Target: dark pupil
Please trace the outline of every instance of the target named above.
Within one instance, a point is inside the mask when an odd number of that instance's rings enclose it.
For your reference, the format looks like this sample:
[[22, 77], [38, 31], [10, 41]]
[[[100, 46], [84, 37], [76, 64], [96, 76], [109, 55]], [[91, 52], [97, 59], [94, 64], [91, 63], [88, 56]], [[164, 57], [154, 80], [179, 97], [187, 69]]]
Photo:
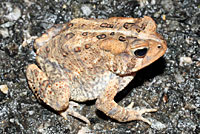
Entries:
[[146, 48], [142, 48], [144, 49], [139, 49], [134, 52], [134, 54], [138, 57], [144, 57], [146, 54], [148, 49]]

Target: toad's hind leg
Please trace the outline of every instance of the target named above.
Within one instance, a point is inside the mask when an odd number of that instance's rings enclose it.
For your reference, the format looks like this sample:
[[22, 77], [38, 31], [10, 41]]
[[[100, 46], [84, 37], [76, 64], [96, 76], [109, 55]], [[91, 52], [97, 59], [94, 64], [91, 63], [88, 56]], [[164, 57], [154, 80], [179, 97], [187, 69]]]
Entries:
[[142, 116], [143, 113], [152, 112], [154, 112], [158, 110], [156, 109], [146, 109], [136, 110], [132, 109], [129, 107], [124, 108], [124, 107], [119, 106], [114, 100], [115, 95], [117, 94], [117, 90], [119, 89], [119, 80], [117, 79], [113, 79], [115, 80], [110, 81], [107, 87], [103, 93], [98, 98], [96, 102], [96, 108], [102, 111], [108, 116], [117, 120], [120, 122], [125, 122], [135, 120], [141, 120], [151, 125], [151, 122], [143, 117]]
[[53, 80], [55, 81], [49, 80], [49, 79], [45, 73], [34, 64], [32, 64], [28, 66], [26, 74], [28, 81], [30, 87], [37, 98], [41, 100], [52, 108], [57, 111], [61, 111], [67, 109], [69, 103], [70, 91], [68, 84], [66, 80]]
[[27, 73], [26, 73], [29, 85], [36, 97], [41, 100], [48, 105], [54, 109], [54, 110], [59, 111], [60, 115], [67, 119], [67, 115], [71, 115], [84, 121], [89, 124], [90, 124], [90, 121], [85, 117], [74, 111], [73, 108], [75, 103], [69, 103], [70, 93], [70, 89], [68, 86], [67, 80], [65, 79], [63, 79], [59, 80], [59, 78], [55, 81], [49, 80], [49, 79], [45, 73], [34, 64], [30, 65], [29, 65], [27, 69]]

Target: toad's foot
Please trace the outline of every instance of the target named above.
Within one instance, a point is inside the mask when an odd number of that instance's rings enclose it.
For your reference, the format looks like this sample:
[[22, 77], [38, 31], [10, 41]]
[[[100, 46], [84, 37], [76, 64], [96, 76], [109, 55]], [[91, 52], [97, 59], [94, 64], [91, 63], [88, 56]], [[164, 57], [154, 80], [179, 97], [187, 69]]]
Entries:
[[89, 125], [90, 125], [90, 121], [84, 116], [75, 111], [74, 108], [75, 107], [80, 106], [78, 104], [72, 101], [70, 101], [69, 104], [68, 110], [67, 108], [65, 111], [59, 112], [62, 117], [65, 117], [63, 118], [67, 120], [67, 115], [70, 115], [79, 119], [85, 122]]
[[112, 81], [111, 81], [103, 93], [99, 97], [96, 102], [96, 107], [100, 110], [102, 111], [108, 116], [119, 121], [120, 122], [125, 122], [135, 120], [140, 120], [145, 122], [151, 125], [151, 122], [143, 117], [142, 116], [143, 113], [154, 112], [158, 110], [156, 109], [148, 109], [134, 110], [131, 108], [130, 107], [134, 104], [132, 104], [126, 108], [119, 106], [114, 100], [115, 95], [117, 94], [117, 90], [119, 89], [118, 85], [119, 85], [118, 81], [120, 80], [116, 79]]
[[133, 110], [132, 108], [134, 104], [132, 101], [126, 108], [126, 109], [130, 109], [130, 113], [132, 117], [132, 118], [136, 118], [131, 120], [140, 120], [145, 122], [149, 124], [150, 126], [151, 124], [151, 122], [143, 117], [142, 118], [142, 114], [150, 112], [155, 112], [158, 110], [156, 109], [149, 109], [143, 108], [140, 110]]
[[139, 110], [131, 110], [131, 109], [127, 111], [128, 115], [127, 113], [127, 120], [131, 120], [129, 121], [134, 120], [140, 120], [145, 122], [149, 124], [150, 126], [152, 124], [149, 120], [143, 117], [142, 114], [150, 112], [155, 112], [158, 110], [156, 109], [144, 109], [146, 108]]

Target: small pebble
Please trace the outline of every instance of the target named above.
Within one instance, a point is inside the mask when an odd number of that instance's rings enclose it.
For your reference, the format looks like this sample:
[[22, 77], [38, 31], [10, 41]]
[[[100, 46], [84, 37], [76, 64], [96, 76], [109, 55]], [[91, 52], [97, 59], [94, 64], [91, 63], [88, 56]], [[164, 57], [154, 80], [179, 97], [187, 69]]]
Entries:
[[65, 4], [61, 7], [64, 9], [68, 8], [67, 7]]
[[186, 103], [185, 107], [183, 108], [190, 110], [194, 110], [198, 108], [193, 104], [187, 103]]
[[175, 74], [175, 79], [177, 83], [181, 83], [185, 81], [185, 80], [182, 75], [178, 74]]
[[78, 134], [92, 134], [90, 129], [87, 127], [82, 127], [78, 132]]
[[152, 123], [151, 128], [155, 129], [156, 130], [162, 130], [166, 128], [167, 126], [163, 123], [156, 120], [150, 120]]
[[189, 57], [180, 57], [180, 61], [179, 65], [182, 66], [183, 66], [184, 63], [189, 64], [193, 63], [192, 62], [192, 59]]
[[87, 5], [83, 5], [81, 8], [81, 9], [84, 15], [85, 14], [87, 16], [89, 16], [92, 12], [89, 6]]
[[6, 85], [0, 85], [0, 91], [5, 94], [9, 93], [8, 92], [8, 86]]
[[9, 33], [7, 28], [0, 28], [0, 36], [1, 34], [3, 38], [9, 37]]
[[166, 18], [166, 15], [162, 15], [162, 18], [165, 22]]
[[7, 15], [5, 15], [5, 18], [9, 19], [11, 21], [18, 20], [21, 16], [21, 10], [17, 7], [15, 8], [14, 8], [12, 12], [11, 12]]

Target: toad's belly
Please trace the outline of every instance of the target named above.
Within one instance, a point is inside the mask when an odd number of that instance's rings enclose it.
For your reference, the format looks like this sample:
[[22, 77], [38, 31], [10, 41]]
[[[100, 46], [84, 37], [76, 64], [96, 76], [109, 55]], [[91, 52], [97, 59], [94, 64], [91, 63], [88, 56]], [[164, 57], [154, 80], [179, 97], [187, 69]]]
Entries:
[[117, 75], [110, 72], [106, 73], [104, 73], [101, 77], [97, 77], [92, 80], [83, 82], [84, 81], [78, 80], [74, 80], [72, 83], [72, 84], [74, 88], [71, 88], [71, 91], [70, 100], [74, 100], [79, 102], [83, 102], [85, 101], [97, 99], [98, 96], [102, 94], [102, 93], [106, 88], [109, 84], [110, 81], [116, 79], [119, 86], [118, 92], [119, 91], [121, 91], [134, 77], [135, 76], [129, 76], [123, 77], [117, 76]]
[[119, 77], [114, 74], [110, 72], [109, 73], [105, 73], [98, 77], [99, 75], [88, 80], [83, 77], [78, 79], [74, 78], [71, 84], [72, 85], [70, 93], [71, 93], [70, 98], [70, 100], [74, 100], [79, 102], [83, 102], [88, 100], [92, 100], [96, 99], [107, 86], [108, 85], [110, 80], [116, 78], [114, 77]]

